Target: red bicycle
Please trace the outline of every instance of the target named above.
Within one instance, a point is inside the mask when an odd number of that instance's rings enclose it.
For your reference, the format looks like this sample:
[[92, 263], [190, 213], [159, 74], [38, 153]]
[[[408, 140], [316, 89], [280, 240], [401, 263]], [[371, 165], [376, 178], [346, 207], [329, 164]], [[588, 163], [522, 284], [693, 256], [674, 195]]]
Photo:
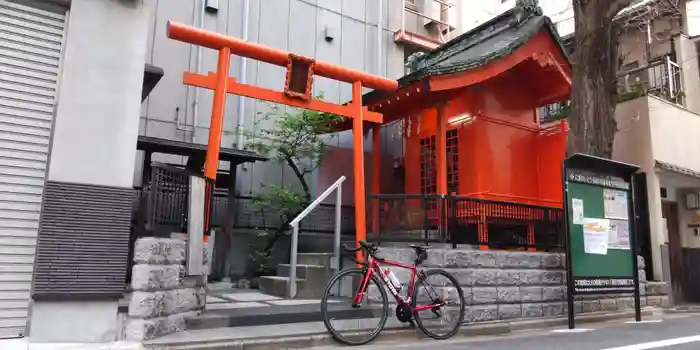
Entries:
[[[329, 281], [321, 303], [321, 310], [326, 328], [337, 341], [347, 345], [362, 345], [374, 340], [384, 328], [388, 320], [389, 302], [386, 289], [392, 294], [396, 302], [395, 312], [397, 320], [402, 323], [416, 324], [427, 336], [436, 339], [447, 339], [455, 335], [459, 330], [463, 321], [465, 308], [463, 292], [457, 280], [447, 272], [439, 269], [423, 270], [417, 267], [428, 258], [427, 247], [415, 245], [410, 245], [415, 251], [415, 264], [410, 265], [384, 259], [379, 256], [379, 247], [361, 240], [359, 249], [350, 249], [343, 247], [346, 252], [353, 253], [362, 251], [365, 256], [364, 261], [353, 260], [359, 266], [340, 271]], [[411, 271], [405, 297], [400, 293], [404, 287], [399, 278], [388, 268], [382, 270], [382, 265], [387, 265]], [[452, 319], [453, 324], [447, 327], [441, 322], [436, 331], [430, 328], [431, 317]], [[431, 277], [443, 277], [449, 286], [436, 287], [435, 283], [427, 282]], [[419, 294], [422, 290], [426, 292], [426, 300], [418, 302]], [[350, 326], [349, 330], [338, 330], [344, 326]], [[370, 326], [376, 321], [376, 326]]]

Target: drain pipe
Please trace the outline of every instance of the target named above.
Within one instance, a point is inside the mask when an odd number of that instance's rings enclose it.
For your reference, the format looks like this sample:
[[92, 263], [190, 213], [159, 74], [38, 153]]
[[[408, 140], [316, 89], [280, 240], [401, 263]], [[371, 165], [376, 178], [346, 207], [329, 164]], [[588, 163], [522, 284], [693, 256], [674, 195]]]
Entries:
[[[196, 142], [196, 132], [198, 125], [199, 114], [198, 110], [199, 102], [199, 96], [200, 88], [195, 86], [195, 94], [193, 104], [193, 122], [191, 138], [191, 142], [194, 143]], [[201, 73], [202, 59], [202, 45], [197, 45], [196, 69], [195, 73], [199, 74]], [[206, 0], [201, 0], [201, 6], [199, 16], [198, 27], [202, 29], [204, 28], [204, 17], [206, 2]]]
[[[237, 149], [243, 149], [243, 135], [240, 133], [244, 125], [245, 111], [245, 104], [246, 98], [239, 95], [238, 114], [236, 130], [237, 131], [236, 144]], [[242, 39], [244, 41], [248, 41], [249, 25], [250, 0], [243, 0]], [[247, 83], [247, 58], [241, 56], [239, 79], [240, 83], [245, 84]], [[237, 178], [241, 178], [238, 175]]]

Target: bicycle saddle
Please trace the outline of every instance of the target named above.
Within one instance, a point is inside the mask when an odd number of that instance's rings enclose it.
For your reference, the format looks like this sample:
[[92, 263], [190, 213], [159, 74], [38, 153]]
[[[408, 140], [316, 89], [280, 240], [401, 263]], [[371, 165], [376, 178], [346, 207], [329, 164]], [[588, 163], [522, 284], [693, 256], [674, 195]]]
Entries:
[[429, 247], [427, 246], [423, 246], [411, 244], [409, 247], [413, 248], [415, 251], [416, 256], [415, 261], [415, 265], [417, 266], [423, 263], [428, 257], [427, 249], [428, 251]]
[[427, 246], [423, 246], [412, 244], [411, 244], [408, 246], [412, 248], [417, 252], [426, 251], [431, 247]]

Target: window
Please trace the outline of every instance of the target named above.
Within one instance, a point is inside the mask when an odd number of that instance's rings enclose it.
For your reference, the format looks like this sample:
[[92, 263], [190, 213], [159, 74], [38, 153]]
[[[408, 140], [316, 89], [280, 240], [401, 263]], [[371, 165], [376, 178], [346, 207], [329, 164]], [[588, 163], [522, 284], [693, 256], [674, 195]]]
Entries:
[[[436, 144], [436, 136], [434, 135], [420, 139], [421, 184], [421, 193], [426, 194], [437, 194]], [[458, 193], [459, 189], [459, 157], [458, 153], [459, 147], [458, 129], [453, 129], [446, 132], [446, 141], [447, 147], [446, 151], [447, 159], [447, 181], [448, 193]]]
[[435, 145], [436, 141], [436, 137], [434, 135], [420, 139], [420, 151], [421, 173], [421, 193], [426, 194], [433, 194], [437, 193], [436, 175], [437, 177], [436, 168], [436, 149]]
[[448, 194], [459, 193], [459, 169], [458, 162], [459, 158], [458, 151], [459, 150], [458, 143], [458, 129], [453, 129], [448, 131], [446, 135], [447, 151], [447, 178]]

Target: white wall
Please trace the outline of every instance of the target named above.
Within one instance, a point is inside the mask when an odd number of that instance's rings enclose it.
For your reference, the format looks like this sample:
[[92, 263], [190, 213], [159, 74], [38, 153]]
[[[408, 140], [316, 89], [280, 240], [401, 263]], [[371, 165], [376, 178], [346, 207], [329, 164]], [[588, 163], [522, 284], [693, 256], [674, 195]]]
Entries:
[[137, 1], [101, 0], [73, 0], [71, 6], [60, 86], [51, 152], [48, 180], [110, 186], [131, 187], [133, 182], [135, 149], [138, 133], [139, 115], [147, 36], [146, 26], [148, 18], [147, 10]]
[[[664, 235], [664, 221], [662, 221], [660, 187], [667, 187], [670, 196], [677, 196], [677, 190], [696, 186], [700, 181], [684, 176], [673, 174], [655, 169], [655, 160], [661, 161], [700, 172], [700, 158], [697, 153], [700, 147], [700, 116], [682, 107], [665, 101], [650, 95], [617, 105], [616, 116], [619, 131], [616, 135], [613, 154], [614, 159], [639, 165], [642, 171], [647, 172], [647, 178], [652, 254], [656, 281], [661, 279], [662, 267], [660, 246], [666, 242]], [[694, 235], [687, 227], [687, 219], [682, 219], [680, 225], [684, 247], [700, 245], [700, 238]], [[679, 205], [683, 207], [682, 197], [678, 197]]]
[[662, 215], [659, 178], [655, 169], [655, 165], [651, 135], [649, 102], [647, 98], [639, 98], [634, 100], [624, 102], [617, 105], [615, 117], [618, 123], [618, 131], [616, 135], [613, 150], [613, 159], [624, 162], [638, 165], [647, 175], [647, 187], [649, 208], [650, 236], [654, 280], [662, 280], [662, 270], [661, 245], [665, 243], [664, 232], [664, 223]]
[[692, 113], [686, 109], [654, 97], [649, 97], [649, 115], [654, 159], [700, 172], [700, 158], [697, 153], [700, 148], [700, 115]]
[[700, 0], [686, 0], [686, 24], [687, 32], [686, 34], [692, 37], [700, 35]]
[[[112, 301], [92, 301], [88, 302], [82, 301], [66, 301], [60, 302], [37, 302], [33, 304], [29, 336], [32, 343], [57, 343], [61, 342], [82, 343], [108, 343], [118, 339], [119, 328], [116, 303]], [[32, 345], [30, 348], [40, 346]]]
[[[465, 0], [464, 12], [462, 10], [462, 22], [465, 30], [469, 30], [514, 7], [515, 0]], [[551, 18], [554, 23], [557, 23], [557, 28], [560, 35], [564, 36], [573, 32], [573, 14], [572, 5], [570, 0], [540, 0], [539, 2], [545, 14]]]

